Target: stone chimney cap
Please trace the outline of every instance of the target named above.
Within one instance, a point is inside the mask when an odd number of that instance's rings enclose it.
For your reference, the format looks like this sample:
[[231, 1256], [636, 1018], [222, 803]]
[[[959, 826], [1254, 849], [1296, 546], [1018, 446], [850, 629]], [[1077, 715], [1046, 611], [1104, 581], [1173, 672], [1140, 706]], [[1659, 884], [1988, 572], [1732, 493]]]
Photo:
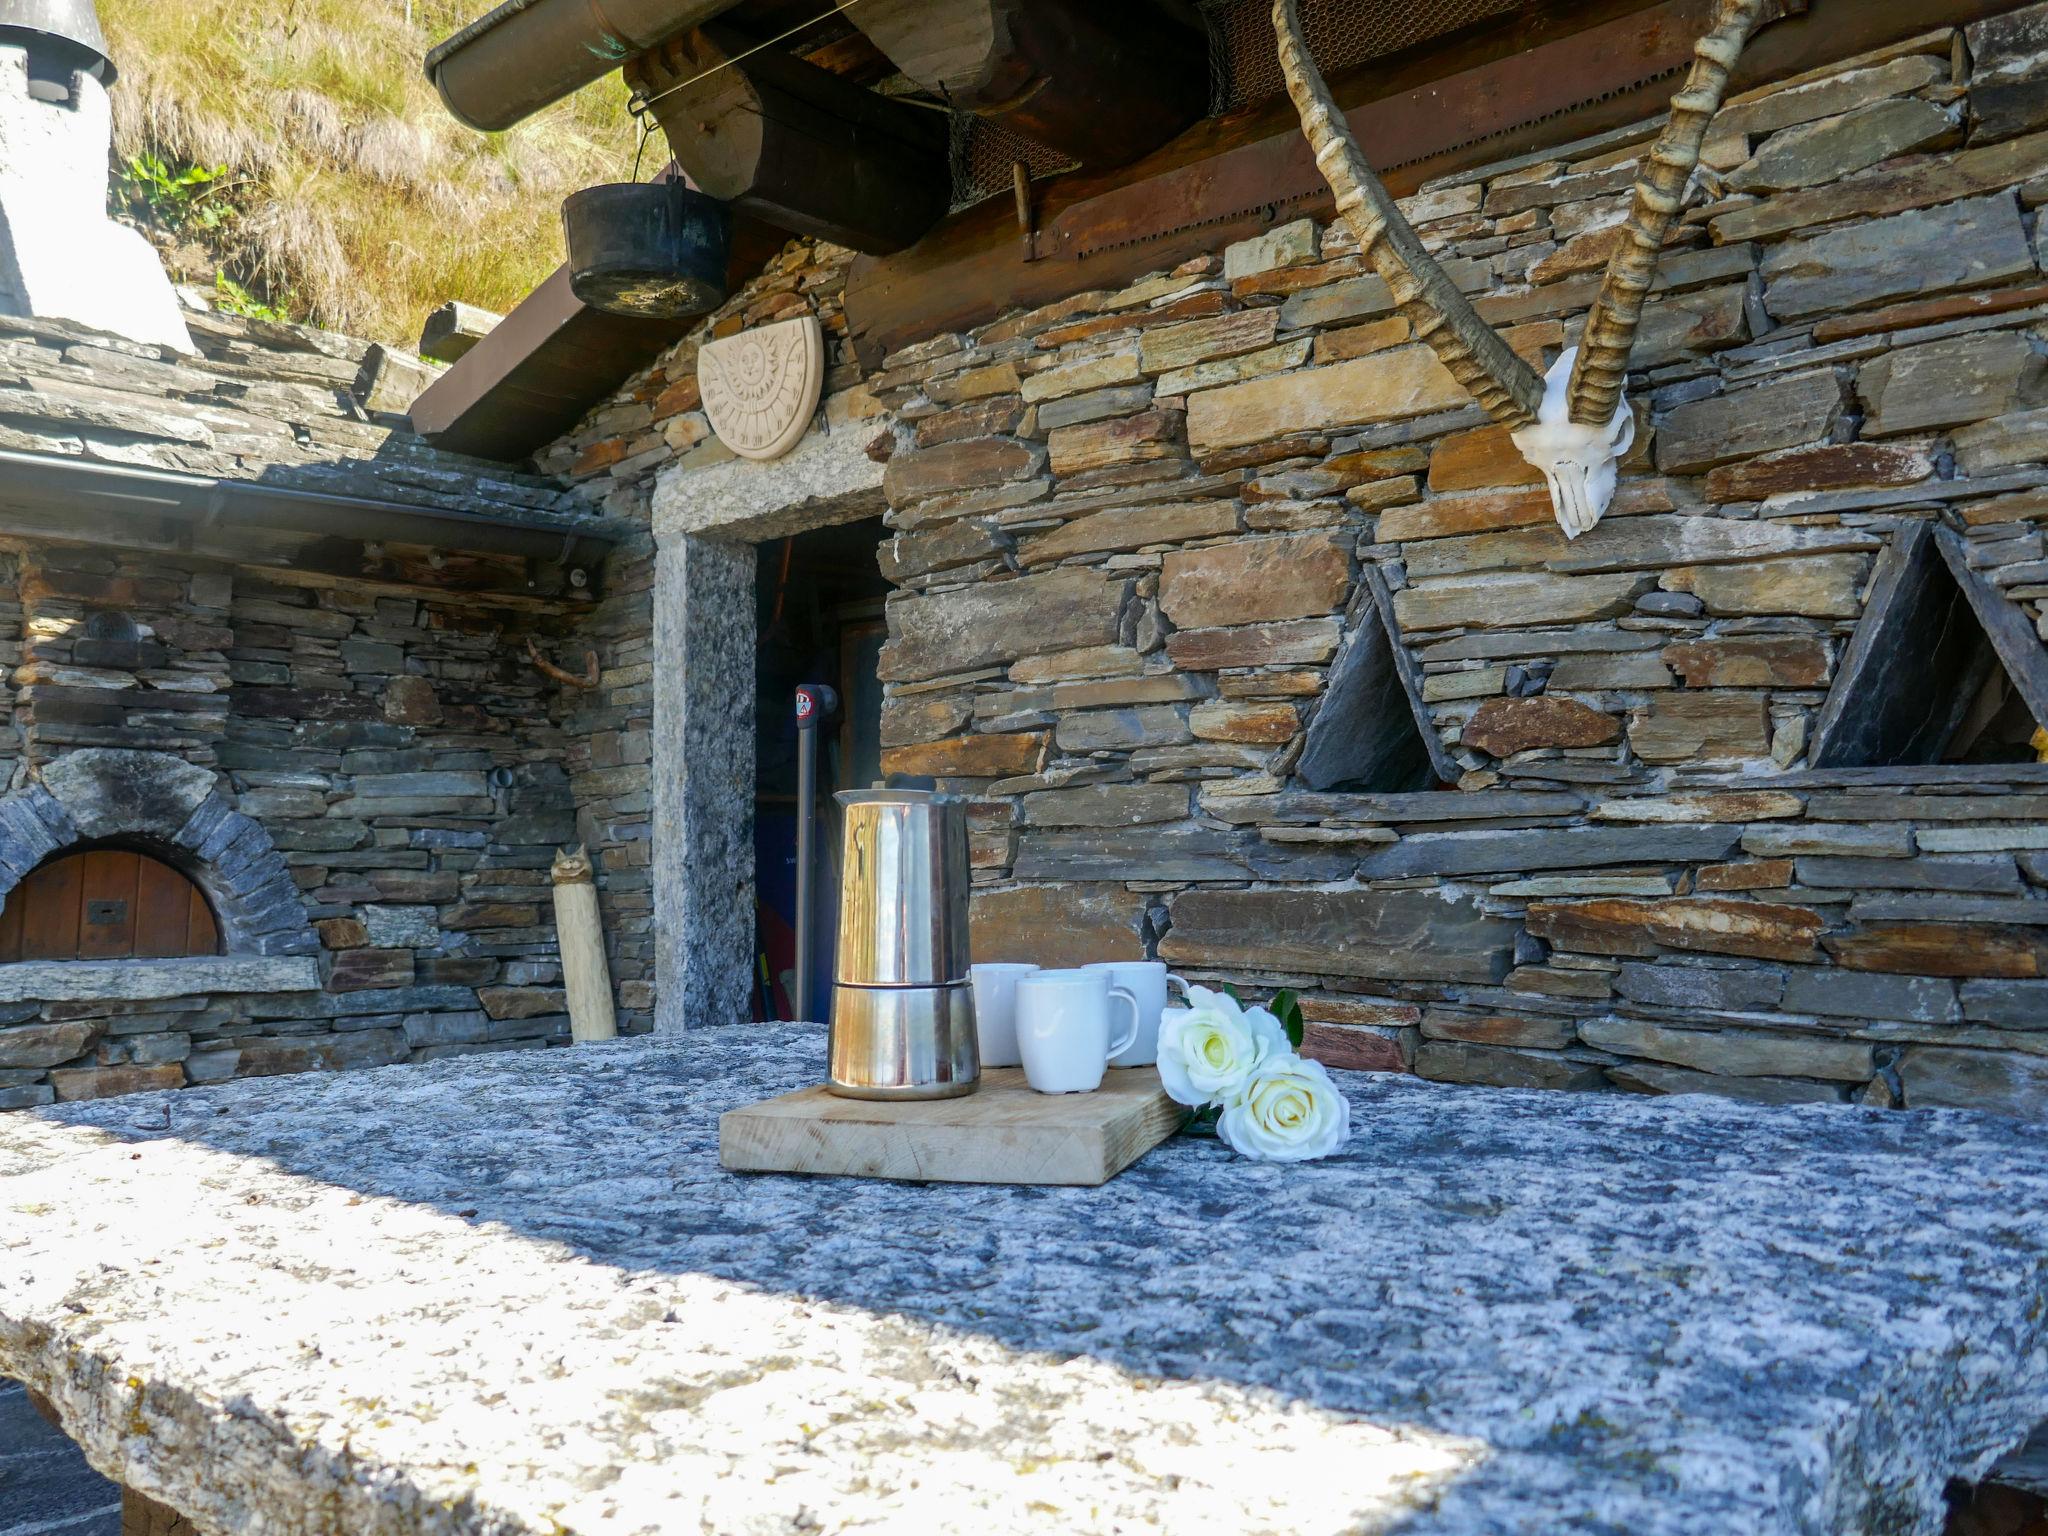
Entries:
[[89, 66], [103, 84], [111, 85], [117, 75], [92, 0], [0, 0], [0, 38], [22, 34], [55, 40], [91, 58]]

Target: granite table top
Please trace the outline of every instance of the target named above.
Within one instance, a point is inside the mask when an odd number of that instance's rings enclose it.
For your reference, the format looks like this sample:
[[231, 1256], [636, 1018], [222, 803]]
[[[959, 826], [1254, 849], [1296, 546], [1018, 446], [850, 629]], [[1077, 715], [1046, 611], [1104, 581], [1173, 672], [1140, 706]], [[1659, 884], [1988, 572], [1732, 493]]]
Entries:
[[2048, 1415], [2048, 1155], [2035, 1128], [1998, 1117], [1470, 1089], [1340, 1073], [1358, 1128], [1346, 1155], [1309, 1167], [1249, 1164], [1212, 1141], [1177, 1138], [1101, 1189], [996, 1188], [728, 1175], [716, 1163], [717, 1112], [818, 1078], [823, 1035], [796, 1025], [220, 1086], [0, 1117], [0, 1369], [44, 1393], [98, 1469], [184, 1513], [207, 1536], [615, 1536], [626, 1533], [1397, 1532], [1938, 1532], [1944, 1480], [1977, 1473]]

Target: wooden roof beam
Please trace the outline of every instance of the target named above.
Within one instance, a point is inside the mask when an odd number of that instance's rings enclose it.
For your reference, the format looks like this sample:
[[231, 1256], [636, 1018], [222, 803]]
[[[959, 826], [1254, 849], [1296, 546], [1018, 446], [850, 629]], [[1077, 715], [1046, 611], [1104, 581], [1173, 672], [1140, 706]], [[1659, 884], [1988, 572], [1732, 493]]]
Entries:
[[866, 0], [848, 15], [908, 78], [953, 105], [990, 118], [1089, 167], [1125, 165], [1163, 144], [1206, 112], [1209, 94], [1207, 40], [1182, 18], [1140, 0]]
[[675, 161], [698, 188], [752, 217], [791, 233], [815, 236], [873, 256], [898, 251], [914, 243], [946, 213], [951, 199], [947, 117], [881, 96], [792, 55], [770, 48], [755, 52], [747, 35], [721, 25], [685, 33], [627, 63], [625, 77], [661, 125]]

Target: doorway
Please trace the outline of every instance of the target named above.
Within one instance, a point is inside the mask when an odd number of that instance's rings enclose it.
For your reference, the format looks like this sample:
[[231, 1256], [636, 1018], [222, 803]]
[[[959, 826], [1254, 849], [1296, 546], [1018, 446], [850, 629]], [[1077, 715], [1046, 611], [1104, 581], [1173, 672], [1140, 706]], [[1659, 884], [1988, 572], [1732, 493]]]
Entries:
[[756, 903], [753, 1018], [757, 1021], [793, 1019], [795, 994], [799, 734], [795, 714], [795, 689], [807, 683], [828, 683], [839, 696], [839, 713], [817, 732], [816, 855], [812, 896], [814, 943], [810, 982], [813, 1015], [822, 1013], [830, 996], [840, 831], [834, 792], [872, 786], [882, 778], [880, 653], [888, 634], [883, 604], [891, 587], [879, 570], [878, 553], [890, 534], [878, 517], [769, 540], [757, 546], [756, 605], [755, 812]]

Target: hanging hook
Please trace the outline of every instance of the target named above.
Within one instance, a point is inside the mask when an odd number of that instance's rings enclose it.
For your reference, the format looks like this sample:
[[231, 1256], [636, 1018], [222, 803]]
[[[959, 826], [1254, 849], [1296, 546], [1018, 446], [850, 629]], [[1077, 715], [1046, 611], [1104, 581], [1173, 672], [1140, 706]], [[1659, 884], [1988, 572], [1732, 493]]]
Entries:
[[639, 131], [632, 177], [634, 184], [641, 180], [641, 172], [645, 149], [651, 134], [649, 119], [644, 115], [636, 114], [635, 119]]

